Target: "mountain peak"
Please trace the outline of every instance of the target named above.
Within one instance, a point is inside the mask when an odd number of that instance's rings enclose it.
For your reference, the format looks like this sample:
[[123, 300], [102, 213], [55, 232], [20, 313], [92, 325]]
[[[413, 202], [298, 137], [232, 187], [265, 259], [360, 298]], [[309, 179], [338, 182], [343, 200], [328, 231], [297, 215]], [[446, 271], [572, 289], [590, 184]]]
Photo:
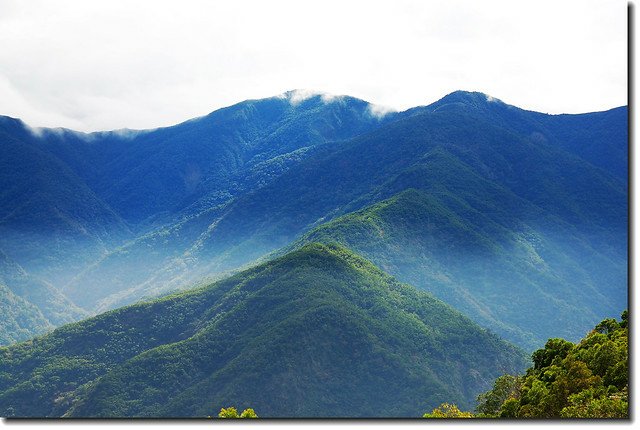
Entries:
[[368, 102], [357, 98], [346, 95], [338, 95], [312, 89], [294, 89], [285, 92], [274, 97], [275, 98], [288, 100], [293, 105], [297, 105], [308, 100], [315, 99], [325, 104], [336, 103], [355, 102], [369, 105]]
[[[401, 283], [347, 249], [336, 245], [310, 244], [299, 250], [259, 265], [211, 285], [107, 313], [54, 332], [38, 340], [37, 349], [29, 344], [0, 349], [0, 373], [20, 376], [5, 383], [7, 387], [0, 395], [0, 414], [20, 416], [137, 417], [206, 417], [213, 405], [228, 404], [239, 399], [257, 408], [263, 417], [389, 417], [412, 417], [437, 406], [446, 397], [468, 408], [479, 393], [491, 387], [486, 383], [504, 372], [519, 372], [527, 365], [522, 351], [492, 335], [452, 308], [427, 293]], [[47, 394], [38, 393], [37, 402], [21, 402], [40, 375], [36, 366], [41, 362], [53, 370], [46, 376]], [[92, 387], [68, 402], [54, 401], [71, 384]], [[82, 362], [81, 371], [68, 372], [65, 364]]]
[[506, 108], [513, 108], [513, 106], [506, 104], [501, 100], [490, 95], [480, 92], [458, 90], [448, 94], [437, 101], [427, 106], [426, 109], [432, 112], [441, 111], [442, 109], [451, 110], [476, 111], [485, 112], [499, 110]]
[[499, 99], [498, 99], [490, 95], [480, 92], [475, 91], [471, 91], [457, 90], [445, 96], [436, 103], [446, 102], [449, 103], [463, 103], [467, 104], [476, 105], [489, 103], [493, 103], [506, 104]]
[[358, 109], [365, 109], [370, 116], [378, 120], [382, 119], [389, 114], [396, 113], [397, 110], [388, 106], [375, 104], [359, 98], [347, 95], [339, 95], [311, 89], [295, 89], [284, 92], [269, 99], [274, 99], [287, 100], [293, 108], [303, 104], [309, 106], [305, 103], [312, 102], [312, 106], [321, 105], [330, 105], [335, 104], [344, 107], [354, 107]]

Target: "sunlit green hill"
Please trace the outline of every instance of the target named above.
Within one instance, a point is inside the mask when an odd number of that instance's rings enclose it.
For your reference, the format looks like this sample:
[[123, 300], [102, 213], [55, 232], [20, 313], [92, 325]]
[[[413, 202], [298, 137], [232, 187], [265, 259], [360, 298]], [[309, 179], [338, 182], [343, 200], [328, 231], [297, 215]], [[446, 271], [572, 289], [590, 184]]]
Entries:
[[342, 247], [312, 244], [207, 287], [120, 309], [61, 328], [49, 335], [0, 350], [0, 416], [153, 417], [202, 417], [215, 413], [224, 405], [250, 406], [261, 412], [259, 417], [414, 416], [450, 398], [462, 405], [472, 405], [477, 394], [488, 389], [494, 378], [503, 373], [520, 371], [526, 366], [525, 353], [483, 329], [431, 295], [396, 281], [367, 261]]

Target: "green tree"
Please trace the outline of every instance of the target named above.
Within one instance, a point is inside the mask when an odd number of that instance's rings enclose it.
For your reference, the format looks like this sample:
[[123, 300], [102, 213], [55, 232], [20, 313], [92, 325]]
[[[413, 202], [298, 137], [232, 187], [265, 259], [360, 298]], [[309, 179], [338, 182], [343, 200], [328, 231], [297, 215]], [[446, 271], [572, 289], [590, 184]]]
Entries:
[[625, 392], [608, 395], [602, 390], [591, 388], [569, 397], [569, 405], [561, 410], [561, 416], [568, 418], [624, 418], [628, 417], [628, 398]]
[[230, 418], [234, 419], [235, 418], [239, 418], [239, 416], [237, 411], [235, 407], [230, 407], [226, 408], [221, 408], [221, 409], [218, 415], [218, 418]]
[[234, 407], [230, 407], [226, 408], [221, 408], [217, 418], [225, 418], [223, 419], [229, 418], [233, 419], [246, 418], [258, 418], [258, 417], [254, 410], [251, 408], [244, 409], [240, 415], [235, 407]]
[[620, 328], [620, 326], [618, 322], [614, 319], [605, 319], [597, 325], [596, 324], [595, 331], [596, 331], [603, 334], [608, 334], [613, 332], [619, 328]]
[[556, 358], [563, 359], [568, 353], [574, 345], [570, 342], [559, 338], [552, 338], [547, 341], [544, 348], [536, 351], [532, 354], [532, 359], [534, 363], [534, 369], [538, 370], [551, 365]]
[[605, 319], [600, 323], [583, 339], [576, 345], [562, 339], [550, 339], [543, 349], [536, 350], [532, 355], [534, 365], [521, 377], [505, 375], [496, 380], [492, 390], [478, 396], [477, 412], [483, 417], [535, 418], [628, 418], [628, 312], [624, 311], [620, 322], [613, 319]]
[[621, 316], [620, 328], [628, 328], [628, 310], [624, 310]]
[[474, 416], [471, 412], [467, 412], [461, 411], [459, 409], [455, 404], [443, 403], [438, 407], [432, 410], [431, 414], [427, 413], [423, 414], [423, 418], [473, 418]]
[[511, 398], [519, 397], [522, 384], [521, 377], [510, 375], [504, 375], [498, 378], [497, 378], [492, 389], [486, 393], [480, 394], [477, 398], [478, 405], [476, 408], [476, 412], [485, 416], [496, 416], [500, 415], [502, 406], [505, 401]]
[[252, 408], [247, 408], [241, 413], [240, 418], [258, 418], [257, 414], [255, 412]]
[[570, 395], [576, 394], [591, 387], [599, 385], [601, 381], [600, 377], [594, 375], [585, 363], [576, 359], [573, 355], [569, 355], [564, 360], [556, 378], [550, 385], [549, 399], [545, 401], [549, 406], [548, 410], [550, 417], [559, 417], [562, 409], [568, 405]]
[[499, 417], [504, 418], [516, 418], [518, 415], [518, 411], [520, 406], [519, 401], [515, 398], [509, 398], [501, 405], [500, 410]]

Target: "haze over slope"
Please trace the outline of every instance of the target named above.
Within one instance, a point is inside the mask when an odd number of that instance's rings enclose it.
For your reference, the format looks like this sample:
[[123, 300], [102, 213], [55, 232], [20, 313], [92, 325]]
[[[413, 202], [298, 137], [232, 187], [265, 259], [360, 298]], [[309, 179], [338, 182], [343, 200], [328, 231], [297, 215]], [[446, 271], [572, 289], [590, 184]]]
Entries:
[[219, 405], [237, 404], [254, 407], [262, 417], [415, 416], [447, 399], [469, 408], [478, 393], [488, 388], [494, 378], [503, 373], [521, 371], [527, 363], [524, 354], [427, 293], [398, 282], [367, 261], [341, 247], [309, 244], [294, 252], [206, 287], [117, 310], [79, 323], [68, 325], [46, 336], [11, 347], [0, 348], [0, 416], [136, 417], [141, 416], [202, 417], [212, 414]]
[[88, 314], [68, 300], [64, 295], [51, 285], [26, 272], [22, 267], [12, 260], [0, 249], [0, 292], [2, 307], [0, 314], [0, 345], [25, 340], [52, 329], [57, 326], [80, 319]]
[[[207, 275], [228, 271], [289, 243], [301, 233], [332, 218], [380, 201], [412, 187], [423, 191], [446, 210], [452, 211], [470, 234], [462, 239], [458, 261], [445, 260], [465, 271], [464, 280], [450, 281], [451, 288], [464, 291], [465, 299], [436, 283], [404, 278], [436, 293], [444, 300], [454, 300], [478, 322], [482, 322], [528, 349], [542, 343], [561, 326], [567, 338], [577, 338], [604, 315], [616, 315], [626, 304], [626, 239], [627, 202], [626, 187], [618, 168], [607, 171], [562, 148], [559, 138], [536, 124], [546, 118], [557, 127], [558, 118], [525, 111], [481, 98], [485, 96], [461, 93], [452, 95], [435, 105], [400, 115], [406, 117], [351, 141], [326, 145], [265, 187], [242, 196], [221, 210], [220, 216], [162, 270], [134, 269], [140, 285], [112, 298], [123, 304], [143, 295], [151, 295], [169, 286], [178, 287]], [[129, 254], [166, 238], [153, 234], [140, 243], [107, 258], [127, 262]], [[626, 141], [613, 139], [618, 131], [614, 124], [610, 139], [599, 144], [611, 146], [611, 153], [626, 152]], [[78, 287], [92, 279], [100, 279], [101, 264], [77, 280]], [[428, 249], [437, 259], [446, 259], [446, 244]], [[164, 232], [171, 238], [178, 238], [188, 222]], [[542, 304], [546, 317], [531, 318], [531, 308]], [[490, 241], [489, 252], [480, 244], [468, 239], [476, 235]], [[517, 299], [506, 303], [500, 291], [518, 292]], [[602, 114], [624, 119], [625, 108]], [[436, 277], [443, 279], [452, 268], [441, 265]], [[476, 293], [487, 298], [499, 298], [478, 305]], [[425, 266], [417, 264], [414, 276], [421, 276]], [[483, 259], [477, 259], [475, 254], [485, 252]]]
[[[368, 103], [349, 97], [334, 98], [330, 101], [319, 95], [304, 97], [294, 91], [270, 99], [246, 101], [172, 127], [146, 131], [118, 131], [85, 134], [63, 129], [31, 129], [16, 118], [0, 117], [0, 206], [5, 210], [0, 215], [0, 246], [28, 272], [62, 290], [75, 277], [126, 243], [139, 237], [144, 239], [146, 230], [166, 231], [188, 223], [180, 232], [182, 237], [179, 243], [160, 242], [151, 252], [145, 247], [143, 255], [151, 271], [154, 255], [162, 262], [175, 251], [181, 253], [215, 220], [220, 208], [245, 192], [261, 187], [313, 152], [315, 147], [327, 141], [347, 138], [370, 130], [387, 120], [373, 113]], [[126, 265], [118, 265], [107, 278], [119, 288], [119, 277], [124, 277], [122, 289], [135, 285], [136, 275], [128, 273]], [[102, 284], [96, 278], [88, 290], [113, 289]], [[71, 297], [82, 306], [91, 310], [96, 303], [86, 303], [79, 297]], [[138, 258], [132, 266], [140, 267]], [[79, 290], [87, 290], [84, 284]]]
[[[453, 201], [449, 195], [409, 189], [379, 203], [335, 219], [312, 230], [288, 248], [294, 248], [308, 242], [339, 243], [366, 257], [389, 273], [404, 281], [429, 291], [486, 327], [530, 350], [537, 348], [544, 337], [554, 336], [572, 339], [584, 329], [584, 325], [598, 315], [611, 313], [626, 304], [624, 296], [606, 288], [607, 282], [617, 276], [620, 285], [624, 284], [624, 267], [605, 253], [585, 246], [576, 236], [524, 225], [508, 230], [479, 216], [469, 216], [469, 207], [463, 204], [464, 195]], [[597, 269], [583, 269], [594, 265]]]
[[[84, 134], [46, 130], [36, 136], [19, 123], [3, 120], [0, 127], [13, 143], [4, 146], [43, 154], [59, 172], [69, 172], [67, 182], [45, 181], [50, 186], [80, 181], [90, 192], [61, 199], [55, 210], [74, 214], [74, 226], [92, 238], [80, 260], [73, 259], [76, 247], [69, 254], [42, 238], [28, 245], [20, 223], [10, 216], [0, 227], [12, 233], [0, 238], [0, 247], [29, 273], [34, 272], [80, 306], [93, 312], [108, 309], [199, 282], [204, 277], [219, 277], [289, 244], [320, 225], [412, 189], [419, 190], [430, 206], [424, 212], [437, 211], [448, 214], [435, 230], [468, 232], [458, 243], [456, 260], [447, 255], [449, 243], [432, 235], [420, 221], [412, 226], [429, 261], [417, 256], [411, 269], [391, 271], [404, 280], [411, 281], [458, 306], [478, 322], [486, 324], [527, 348], [545, 341], [555, 327], [562, 327], [569, 311], [577, 316], [568, 323], [566, 337], [577, 338], [604, 317], [617, 315], [626, 307], [627, 183], [627, 108], [623, 107], [600, 113], [555, 116], [522, 110], [482, 94], [459, 91], [433, 104], [379, 117], [366, 102], [351, 98], [297, 97], [295, 93], [269, 99], [245, 102], [176, 126], [152, 131]], [[26, 191], [0, 195], [6, 207], [22, 207], [41, 198], [35, 193]], [[523, 310], [532, 304], [545, 305], [539, 330]], [[521, 293], [505, 310], [497, 299], [514, 284]], [[341, 241], [381, 264], [380, 256], [365, 252], [356, 236]], [[391, 239], [380, 248], [393, 249], [408, 258], [410, 254]], [[20, 169], [2, 181], [21, 183]], [[35, 204], [30, 224], [42, 224]], [[84, 243], [77, 234], [65, 243]], [[424, 277], [423, 268], [428, 263], [431, 275]]]

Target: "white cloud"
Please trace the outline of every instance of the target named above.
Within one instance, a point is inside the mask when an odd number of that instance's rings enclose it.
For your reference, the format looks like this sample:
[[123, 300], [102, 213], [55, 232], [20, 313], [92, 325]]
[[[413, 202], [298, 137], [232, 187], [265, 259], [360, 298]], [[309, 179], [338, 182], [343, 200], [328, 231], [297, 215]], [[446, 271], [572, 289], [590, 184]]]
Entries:
[[374, 104], [369, 104], [368, 109], [369, 114], [377, 118], [382, 118], [388, 114], [397, 111], [397, 110], [391, 107]]
[[61, 126], [84, 130], [157, 127], [172, 124], [242, 100], [272, 96], [296, 88], [310, 88], [322, 94], [346, 94], [397, 109], [429, 103], [456, 89], [476, 90], [529, 109], [556, 113], [600, 110], [626, 104], [626, 2], [619, 0], [549, 0], [527, 1], [497, 0], [305, 0], [166, 1], [116, 0], [90, 2], [79, 0], [38, 1], [2, 0], [0, 8], [0, 114], [19, 117], [37, 126]]
[[292, 105], [297, 105], [311, 98], [319, 95], [324, 97], [325, 94], [315, 90], [303, 89], [294, 89], [296, 90], [291, 90], [284, 93], [286, 100], [287, 98]]

